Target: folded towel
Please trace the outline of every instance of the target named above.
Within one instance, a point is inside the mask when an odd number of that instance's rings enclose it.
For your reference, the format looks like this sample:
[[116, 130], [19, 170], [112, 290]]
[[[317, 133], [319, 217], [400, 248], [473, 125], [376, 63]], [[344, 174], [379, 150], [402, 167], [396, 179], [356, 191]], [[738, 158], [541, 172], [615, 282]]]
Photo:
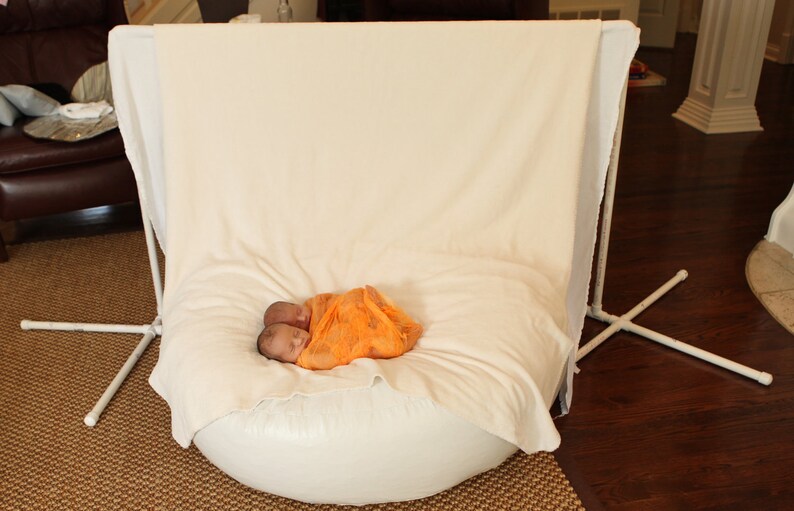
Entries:
[[73, 119], [94, 119], [102, 117], [112, 112], [113, 108], [107, 101], [103, 100], [102, 101], [86, 103], [71, 103], [63, 105], [59, 108], [59, 112], [62, 116]]

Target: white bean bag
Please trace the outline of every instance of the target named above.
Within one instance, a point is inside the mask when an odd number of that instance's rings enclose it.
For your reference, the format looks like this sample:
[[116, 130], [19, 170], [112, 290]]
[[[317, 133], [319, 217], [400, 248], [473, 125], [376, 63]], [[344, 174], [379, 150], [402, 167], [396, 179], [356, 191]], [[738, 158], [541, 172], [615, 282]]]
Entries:
[[[565, 411], [570, 403], [573, 360], [584, 318], [597, 213], [627, 69], [638, 41], [638, 30], [627, 22], [479, 22], [463, 23], [192, 25], [116, 28], [110, 35], [110, 63], [119, 122], [143, 201], [167, 259], [160, 356], [149, 382], [171, 407], [173, 437], [184, 448], [194, 442], [222, 471], [255, 488], [304, 501], [359, 504], [421, 498], [497, 465], [518, 448], [528, 452], [555, 449], [561, 442], [548, 410], [558, 393]], [[426, 328], [423, 336], [411, 352], [392, 360], [361, 359], [329, 371], [311, 371], [260, 357], [254, 344], [265, 306], [275, 300], [301, 301], [319, 292], [339, 292], [366, 284], [376, 285]]]

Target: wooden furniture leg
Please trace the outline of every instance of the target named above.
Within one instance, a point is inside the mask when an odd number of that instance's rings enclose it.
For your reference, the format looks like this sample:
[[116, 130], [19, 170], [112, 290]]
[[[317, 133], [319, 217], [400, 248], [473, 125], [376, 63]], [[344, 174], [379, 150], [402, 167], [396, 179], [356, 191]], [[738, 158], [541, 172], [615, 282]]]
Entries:
[[0, 262], [5, 262], [9, 260], [8, 254], [5, 248], [5, 244], [2, 235], [2, 233], [0, 233]]

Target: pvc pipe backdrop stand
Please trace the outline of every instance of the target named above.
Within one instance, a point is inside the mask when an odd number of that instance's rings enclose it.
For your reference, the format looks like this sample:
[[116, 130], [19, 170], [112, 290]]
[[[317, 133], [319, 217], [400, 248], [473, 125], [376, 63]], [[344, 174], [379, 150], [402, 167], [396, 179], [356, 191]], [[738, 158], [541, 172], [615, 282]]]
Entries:
[[[683, 269], [628, 312], [620, 316], [607, 313], [602, 308], [603, 291], [616, 183], [619, 154], [625, 105], [626, 89], [625, 85], [621, 99], [618, 123], [608, 169], [601, 224], [599, 231], [601, 241], [597, 257], [595, 288], [591, 304], [587, 310], [587, 316], [609, 324], [609, 326], [577, 351], [576, 361], [579, 361], [619, 331], [626, 331], [749, 378], [765, 385], [770, 385], [773, 379], [771, 374], [751, 368], [682, 342], [634, 323], [633, 319], [681, 282], [687, 278], [688, 273]], [[75, 323], [21, 320], [21, 328], [25, 330], [42, 330], [137, 334], [143, 336], [118, 373], [108, 386], [95, 405], [84, 417], [84, 423], [91, 427], [96, 425], [106, 407], [152, 340], [161, 334], [161, 318], [163, 294], [162, 278], [160, 273], [153, 226], [147, 212], [143, 208], [144, 203], [140, 200], [148, 253], [157, 306], [156, 315], [150, 324], [140, 325]]]

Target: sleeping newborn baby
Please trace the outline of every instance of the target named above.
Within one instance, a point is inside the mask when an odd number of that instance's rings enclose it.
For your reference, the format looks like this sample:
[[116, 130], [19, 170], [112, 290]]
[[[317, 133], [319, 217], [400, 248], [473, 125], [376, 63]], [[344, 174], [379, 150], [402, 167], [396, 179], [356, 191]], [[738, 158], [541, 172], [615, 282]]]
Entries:
[[276, 302], [269, 307], [264, 316], [265, 327], [258, 337], [257, 344], [260, 353], [266, 357], [288, 363], [294, 363], [307, 369], [328, 369], [341, 365], [345, 365], [358, 358], [386, 359], [396, 357], [412, 349], [423, 331], [422, 326], [415, 322], [401, 309], [395, 305], [384, 295], [370, 285], [338, 295], [327, 293], [317, 295], [301, 305], [284, 302]]

